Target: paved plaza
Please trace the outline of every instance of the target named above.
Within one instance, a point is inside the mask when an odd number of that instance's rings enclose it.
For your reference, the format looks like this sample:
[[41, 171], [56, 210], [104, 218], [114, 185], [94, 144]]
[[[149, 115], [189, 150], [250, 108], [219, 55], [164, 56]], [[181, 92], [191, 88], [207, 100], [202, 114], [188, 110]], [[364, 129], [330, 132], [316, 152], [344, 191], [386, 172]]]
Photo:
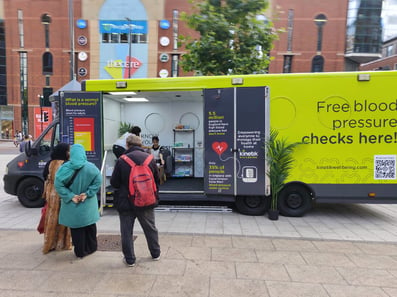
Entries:
[[[204, 212], [193, 209], [182, 210], [169, 206], [160, 206], [156, 212], [156, 221], [160, 234], [162, 257], [159, 262], [151, 261], [144, 237], [138, 223], [135, 228], [137, 237], [136, 241], [137, 267], [127, 268], [122, 262], [121, 251], [99, 251], [81, 260], [77, 260], [71, 251], [52, 252], [47, 255], [41, 253], [43, 236], [35, 230], [40, 216], [40, 209], [28, 209], [20, 205], [16, 197], [4, 193], [1, 179], [0, 188], [0, 296], [101, 296], [105, 297], [128, 296], [257, 296], [284, 297], [297, 296], [330, 297], [397, 296], [397, 205], [376, 205], [324, 204], [316, 205], [312, 211], [302, 218], [280, 217], [279, 221], [271, 221], [265, 216], [244, 216], [224, 208]], [[98, 234], [118, 234], [119, 224], [116, 210], [106, 207], [98, 225]], [[4, 174], [5, 163], [13, 156], [12, 152], [0, 155], [0, 175]]]

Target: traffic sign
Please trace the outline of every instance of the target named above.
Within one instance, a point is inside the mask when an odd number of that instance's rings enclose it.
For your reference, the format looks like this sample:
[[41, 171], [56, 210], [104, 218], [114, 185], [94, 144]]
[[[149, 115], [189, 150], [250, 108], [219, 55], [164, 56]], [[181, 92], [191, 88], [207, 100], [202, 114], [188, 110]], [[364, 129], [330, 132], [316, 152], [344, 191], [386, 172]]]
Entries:
[[78, 69], [78, 73], [80, 77], [81, 76], [83, 77], [87, 75], [87, 69], [83, 67], [81, 67]]

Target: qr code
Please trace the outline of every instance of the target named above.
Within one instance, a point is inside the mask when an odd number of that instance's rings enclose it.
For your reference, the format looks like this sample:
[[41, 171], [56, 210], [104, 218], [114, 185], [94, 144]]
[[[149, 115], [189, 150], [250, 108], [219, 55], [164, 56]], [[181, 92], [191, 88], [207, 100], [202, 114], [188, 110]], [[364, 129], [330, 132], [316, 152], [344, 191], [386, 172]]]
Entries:
[[394, 155], [379, 155], [374, 157], [374, 178], [378, 180], [387, 180], [396, 179], [396, 156]]

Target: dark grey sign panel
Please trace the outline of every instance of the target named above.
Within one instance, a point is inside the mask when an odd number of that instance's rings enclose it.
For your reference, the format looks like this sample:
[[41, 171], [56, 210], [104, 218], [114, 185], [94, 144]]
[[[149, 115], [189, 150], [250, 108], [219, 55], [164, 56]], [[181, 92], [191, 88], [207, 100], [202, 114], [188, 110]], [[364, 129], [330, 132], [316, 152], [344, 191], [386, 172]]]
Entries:
[[253, 87], [251, 88], [236, 88], [237, 96], [236, 105], [237, 121], [235, 138], [236, 142], [236, 150], [237, 195], [265, 195], [265, 154], [263, 142], [265, 138], [265, 109], [266, 87]]
[[204, 92], [204, 109], [205, 149], [205, 192], [208, 194], [219, 194], [234, 195], [234, 156], [233, 152], [234, 130], [234, 89], [206, 89]]
[[246, 88], [211, 89], [204, 90], [205, 136], [205, 169], [204, 180], [206, 194], [243, 195], [265, 195], [265, 159], [263, 145], [263, 141], [265, 134], [265, 108], [267, 87], [252, 87]]
[[102, 126], [102, 107], [101, 92], [65, 92], [61, 92], [60, 101], [60, 109], [61, 137], [62, 141], [71, 144], [79, 143], [83, 145], [86, 151], [87, 159], [95, 164], [100, 170], [102, 161], [103, 149]]

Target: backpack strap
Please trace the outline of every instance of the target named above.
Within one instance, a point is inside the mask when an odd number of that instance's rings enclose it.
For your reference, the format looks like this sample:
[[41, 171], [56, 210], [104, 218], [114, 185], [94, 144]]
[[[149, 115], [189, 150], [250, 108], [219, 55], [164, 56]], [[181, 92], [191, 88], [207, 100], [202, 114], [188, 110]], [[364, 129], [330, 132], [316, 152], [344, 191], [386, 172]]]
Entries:
[[[126, 162], [132, 167], [136, 166], [136, 163], [130, 158], [123, 154], [119, 157], [124, 160]], [[145, 160], [142, 164], [143, 165], [144, 165], [148, 166], [153, 159], [153, 155], [150, 154]]]
[[150, 153], [143, 163], [143, 165], [144, 165], [148, 166], [153, 159], [155, 157], [151, 154]]
[[136, 163], [131, 159], [124, 154], [119, 157], [122, 159], [132, 167], [136, 166]]

